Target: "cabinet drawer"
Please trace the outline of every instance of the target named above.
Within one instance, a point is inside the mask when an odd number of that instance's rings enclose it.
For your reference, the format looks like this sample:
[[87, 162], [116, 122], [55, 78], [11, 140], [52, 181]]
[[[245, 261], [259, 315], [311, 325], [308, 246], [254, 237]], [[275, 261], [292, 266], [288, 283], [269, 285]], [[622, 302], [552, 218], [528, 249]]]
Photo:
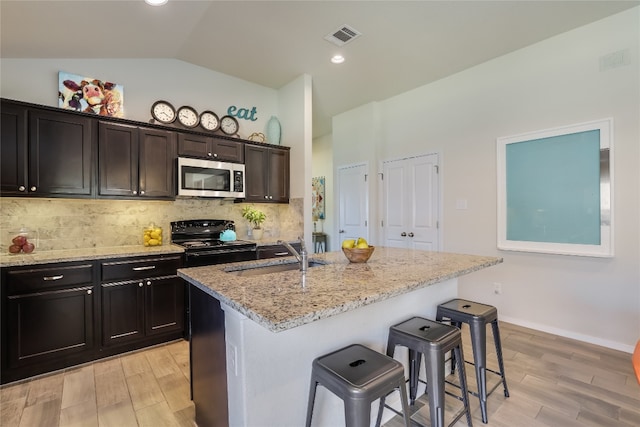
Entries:
[[104, 283], [106, 281], [123, 280], [132, 280], [160, 276], [175, 275], [177, 269], [181, 267], [182, 261], [181, 255], [176, 257], [156, 258], [147, 258], [135, 260], [127, 260], [108, 262], [102, 262], [101, 267], [101, 279]]
[[83, 265], [66, 266], [51, 268], [45, 268], [22, 270], [7, 271], [7, 295], [13, 295], [45, 290], [55, 288], [66, 287], [76, 285], [84, 285], [93, 283], [93, 264], [81, 264]]

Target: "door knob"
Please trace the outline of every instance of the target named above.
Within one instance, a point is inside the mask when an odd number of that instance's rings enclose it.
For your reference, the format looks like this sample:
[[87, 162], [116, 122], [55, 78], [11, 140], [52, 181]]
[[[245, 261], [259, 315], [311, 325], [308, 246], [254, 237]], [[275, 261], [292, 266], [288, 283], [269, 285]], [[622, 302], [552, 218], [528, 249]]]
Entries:
[[414, 233], [411, 232], [407, 235], [410, 237], [414, 237]]
[[345, 230], [339, 230], [339, 233], [345, 233]]
[[403, 237], [405, 237], [407, 235], [406, 232], [402, 232], [401, 235]]
[[25, 189], [25, 186], [22, 185], [18, 187], [18, 190], [22, 192], [25, 191], [26, 187]]
[[36, 187], [34, 186], [33, 185], [30, 189], [30, 191], [34, 192], [35, 190], [36, 192]]

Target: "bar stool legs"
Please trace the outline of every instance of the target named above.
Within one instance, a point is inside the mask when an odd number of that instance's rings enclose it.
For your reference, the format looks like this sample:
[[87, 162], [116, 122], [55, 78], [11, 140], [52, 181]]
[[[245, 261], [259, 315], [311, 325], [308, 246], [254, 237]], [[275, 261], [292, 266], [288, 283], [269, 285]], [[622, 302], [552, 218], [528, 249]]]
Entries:
[[[505, 397], [510, 397], [506, 381], [498, 322], [497, 309], [492, 306], [461, 299], [454, 299], [445, 303], [438, 305], [436, 319], [440, 321], [450, 320], [452, 325], [459, 327], [464, 323], [469, 324], [478, 391], [478, 393], [472, 393], [479, 398], [480, 407], [483, 423], [488, 423], [487, 404], [487, 397], [502, 383]], [[491, 390], [487, 390], [486, 343], [486, 327], [487, 323], [491, 323], [499, 368], [499, 372], [490, 371], [499, 375], [502, 380]]]
[[[345, 421], [347, 427], [370, 427], [371, 403], [377, 399], [385, 396], [395, 389], [399, 389], [406, 427], [410, 426], [409, 410], [405, 387], [404, 368], [402, 364], [393, 359], [361, 345], [355, 344], [317, 358], [313, 362], [306, 421], [306, 427], [311, 425], [317, 385], [321, 384], [343, 400], [345, 409]], [[382, 406], [378, 415], [378, 421], [382, 417]]]
[[[458, 364], [458, 373], [461, 391], [460, 399], [463, 404], [463, 411], [456, 415], [451, 424], [455, 423], [462, 415], [466, 415], [468, 427], [473, 427], [468, 399], [468, 394], [460, 329], [419, 317], [415, 317], [390, 328], [387, 349], [387, 355], [393, 357], [397, 345], [409, 348], [409, 370], [410, 404], [414, 405], [417, 393], [418, 379], [421, 360], [424, 354], [425, 359], [426, 383], [431, 423], [431, 427], [445, 427], [444, 415], [445, 403], [445, 360], [447, 352], [452, 351], [456, 354]], [[380, 399], [380, 408], [384, 408], [385, 398]], [[380, 425], [380, 414], [376, 425]]]

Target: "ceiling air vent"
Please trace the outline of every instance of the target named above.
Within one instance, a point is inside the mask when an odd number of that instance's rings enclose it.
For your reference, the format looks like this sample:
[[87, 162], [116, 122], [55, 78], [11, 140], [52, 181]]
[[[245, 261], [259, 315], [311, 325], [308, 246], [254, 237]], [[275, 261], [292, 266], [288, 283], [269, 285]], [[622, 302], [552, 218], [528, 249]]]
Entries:
[[339, 27], [334, 31], [324, 37], [324, 39], [338, 46], [343, 46], [361, 35], [361, 33], [348, 25], [344, 25]]

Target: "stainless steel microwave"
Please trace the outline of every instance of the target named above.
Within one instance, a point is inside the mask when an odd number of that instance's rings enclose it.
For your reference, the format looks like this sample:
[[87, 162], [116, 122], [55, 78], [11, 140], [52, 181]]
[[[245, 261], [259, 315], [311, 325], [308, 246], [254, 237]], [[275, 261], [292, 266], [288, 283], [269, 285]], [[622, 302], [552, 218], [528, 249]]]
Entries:
[[178, 196], [206, 197], [229, 198], [245, 198], [245, 165], [241, 164], [182, 157], [178, 157]]

